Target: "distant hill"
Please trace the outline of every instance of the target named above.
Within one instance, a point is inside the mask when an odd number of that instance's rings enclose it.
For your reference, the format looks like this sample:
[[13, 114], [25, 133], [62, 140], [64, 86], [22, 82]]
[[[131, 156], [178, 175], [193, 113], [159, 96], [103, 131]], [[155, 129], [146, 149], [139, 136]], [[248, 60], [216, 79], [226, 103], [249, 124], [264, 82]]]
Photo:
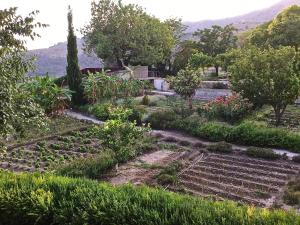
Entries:
[[[47, 72], [51, 76], [57, 76], [55, 77], [63, 76], [66, 72], [67, 58], [66, 60], [67, 50], [67, 42], [62, 42], [48, 48], [42, 49], [33, 50], [29, 51], [29, 55], [37, 58], [35, 65], [37, 70], [29, 75], [45, 75]], [[78, 38], [77, 40], [78, 50], [78, 55], [80, 68], [93, 67], [100, 67], [102, 64], [101, 60], [95, 56], [89, 56], [83, 52], [82, 47], [83, 49], [83, 40]]]
[[[198, 29], [202, 29], [211, 27], [213, 25], [217, 25], [224, 26], [229, 24], [233, 24], [236, 28], [242, 31], [252, 28], [260, 24], [271, 20], [281, 11], [285, 8], [291, 5], [295, 4], [300, 5], [300, 0], [283, 0], [271, 7], [261, 10], [249, 13], [248, 14], [235, 17], [217, 20], [209, 20], [197, 22], [187, 22], [184, 24], [188, 25], [187, 34], [185, 38], [190, 38], [192, 33]], [[29, 51], [29, 55], [34, 55], [37, 57], [36, 68], [36, 72], [32, 74], [40, 75], [44, 75], [48, 72], [52, 76], [61, 76], [65, 74], [66, 68], [66, 62], [67, 46], [66, 42], [62, 42], [48, 48]], [[95, 56], [89, 56], [84, 53], [82, 49], [83, 45], [83, 40], [77, 38], [79, 63], [81, 68], [92, 67], [99, 67], [102, 65], [101, 61]]]
[[255, 27], [260, 24], [271, 20], [280, 12], [287, 7], [294, 4], [299, 5], [300, 5], [300, 0], [283, 0], [271, 7], [261, 10], [256, 11], [243, 15], [235, 17], [217, 20], [208, 20], [196, 22], [189, 22], [185, 23], [188, 27], [188, 28], [187, 32], [191, 34], [192, 33], [198, 29], [202, 29], [212, 27], [210, 26], [216, 25], [225, 26], [229, 24], [233, 24], [239, 31], [242, 31], [250, 29]]

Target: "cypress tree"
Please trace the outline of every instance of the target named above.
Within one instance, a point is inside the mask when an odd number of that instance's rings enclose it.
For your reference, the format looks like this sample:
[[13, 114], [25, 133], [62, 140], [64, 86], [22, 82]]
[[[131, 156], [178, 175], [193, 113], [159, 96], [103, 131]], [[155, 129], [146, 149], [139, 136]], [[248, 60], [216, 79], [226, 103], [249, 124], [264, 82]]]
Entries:
[[69, 5], [68, 12], [68, 31], [67, 52], [67, 69], [66, 67], [68, 86], [69, 84], [69, 89], [74, 92], [72, 95], [72, 101], [73, 105], [77, 105], [85, 103], [84, 102], [83, 94], [82, 79], [82, 75], [79, 68], [78, 61], [78, 57], [77, 42], [76, 37], [74, 33], [73, 22], [73, 17], [71, 9]]

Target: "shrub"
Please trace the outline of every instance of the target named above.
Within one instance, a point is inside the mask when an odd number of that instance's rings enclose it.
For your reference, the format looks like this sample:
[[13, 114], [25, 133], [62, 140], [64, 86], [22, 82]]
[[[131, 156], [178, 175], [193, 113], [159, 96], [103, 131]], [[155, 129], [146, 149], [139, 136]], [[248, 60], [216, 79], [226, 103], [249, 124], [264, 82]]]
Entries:
[[178, 119], [179, 117], [173, 110], [169, 109], [162, 109], [164, 110], [159, 110], [153, 113], [147, 118], [147, 122], [150, 123], [152, 128], [161, 129], [165, 129], [172, 128], [172, 123]]
[[156, 178], [157, 178], [157, 182], [162, 185], [174, 185], [178, 184], [179, 180], [178, 178], [178, 174], [181, 170], [183, 166], [182, 165], [181, 163], [177, 162], [173, 162], [165, 168], [158, 174]]
[[108, 119], [109, 117], [109, 110], [111, 106], [112, 108], [112, 104], [108, 103], [104, 103], [102, 104], [97, 104], [92, 107], [91, 106], [90, 113], [91, 113], [97, 118], [104, 121]]
[[235, 93], [231, 96], [221, 96], [199, 108], [199, 113], [209, 118], [221, 119], [222, 120], [229, 122], [233, 122], [237, 121], [241, 119], [251, 111], [252, 107], [252, 105], [248, 100], [244, 99], [239, 95]]
[[144, 105], [148, 106], [150, 104], [150, 100], [148, 95], [144, 95], [142, 99], [142, 100], [141, 104]]
[[219, 153], [231, 153], [233, 151], [232, 146], [231, 144], [224, 142], [221, 142], [214, 144], [207, 147], [207, 150]]
[[299, 178], [295, 180], [288, 183], [288, 187], [284, 194], [283, 198], [284, 198], [285, 203], [287, 203], [289, 205], [299, 205], [300, 203], [300, 180]]
[[154, 128], [166, 129], [174, 129], [186, 132], [197, 137], [205, 138], [211, 141], [225, 141], [231, 143], [250, 145], [260, 147], [283, 148], [295, 152], [300, 152], [300, 135], [280, 128], [270, 128], [252, 121], [246, 121], [234, 126], [219, 122], [208, 122], [198, 116], [193, 115], [187, 118], [180, 118], [176, 113], [171, 122], [167, 113], [160, 116], [149, 117], [150, 122], [155, 125]]
[[81, 158], [73, 161], [65, 165], [62, 165], [55, 168], [57, 174], [60, 175], [68, 176], [73, 177], [84, 177], [94, 179], [98, 179], [102, 177], [105, 172], [113, 167], [117, 162], [114, 153], [111, 151], [105, 151], [94, 157], [85, 158]]
[[275, 160], [280, 158], [280, 155], [275, 153], [272, 149], [259, 148], [255, 147], [251, 147], [246, 150], [246, 154], [251, 157], [255, 158], [259, 158], [271, 160]]
[[228, 89], [228, 85], [222, 82], [216, 82], [212, 84], [212, 89]]
[[63, 225], [68, 224], [73, 225], [77, 224], [110, 225], [120, 224], [125, 225], [151, 225], [155, 224], [164, 225], [190, 224], [231, 225], [235, 224], [252, 225], [256, 224], [263, 225], [285, 224], [287, 225], [300, 224], [300, 216], [293, 212], [286, 212], [282, 210], [273, 210], [256, 208], [252, 206], [240, 205], [229, 201], [217, 202], [187, 196], [164, 191], [159, 189], [153, 189], [146, 187], [135, 187], [131, 185], [116, 187], [84, 179], [76, 179], [56, 176], [48, 174], [18, 174], [3, 172], [0, 175], [0, 218], [1, 224], [10, 225], [24, 225], [33, 224], [46, 225], [50, 224]]

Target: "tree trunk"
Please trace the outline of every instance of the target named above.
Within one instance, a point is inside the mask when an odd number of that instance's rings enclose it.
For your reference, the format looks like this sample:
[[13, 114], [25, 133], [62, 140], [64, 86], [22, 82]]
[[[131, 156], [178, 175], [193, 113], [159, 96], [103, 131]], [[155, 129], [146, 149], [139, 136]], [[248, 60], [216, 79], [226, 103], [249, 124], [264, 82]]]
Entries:
[[273, 106], [274, 111], [275, 115], [275, 125], [278, 126], [280, 125], [281, 120], [286, 108], [286, 106], [285, 106], [281, 108], [278, 106]]
[[131, 69], [127, 66], [125, 64], [123, 59], [120, 59], [120, 61], [122, 65], [122, 67], [124, 67], [126, 71], [128, 71], [130, 75], [130, 79], [133, 79], [134, 77], [134, 73], [132, 69]]
[[192, 98], [193, 97], [189, 97], [188, 100], [189, 109], [193, 110], [191, 109], [193, 109]]
[[217, 78], [219, 74], [219, 66], [215, 66], [216, 74]]

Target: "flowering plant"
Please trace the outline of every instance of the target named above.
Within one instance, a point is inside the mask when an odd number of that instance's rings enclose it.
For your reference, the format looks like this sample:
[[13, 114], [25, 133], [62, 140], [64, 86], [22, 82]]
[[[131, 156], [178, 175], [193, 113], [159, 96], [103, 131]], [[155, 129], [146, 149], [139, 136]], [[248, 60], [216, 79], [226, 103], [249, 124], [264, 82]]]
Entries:
[[242, 98], [239, 94], [235, 93], [234, 93], [230, 96], [222, 96], [218, 97], [214, 100], [206, 104], [199, 108], [199, 113], [211, 119], [213, 118], [215, 119], [219, 119], [223, 120], [227, 122], [234, 122], [239, 120], [242, 118], [251, 111], [253, 106], [251, 102], [247, 99]]

